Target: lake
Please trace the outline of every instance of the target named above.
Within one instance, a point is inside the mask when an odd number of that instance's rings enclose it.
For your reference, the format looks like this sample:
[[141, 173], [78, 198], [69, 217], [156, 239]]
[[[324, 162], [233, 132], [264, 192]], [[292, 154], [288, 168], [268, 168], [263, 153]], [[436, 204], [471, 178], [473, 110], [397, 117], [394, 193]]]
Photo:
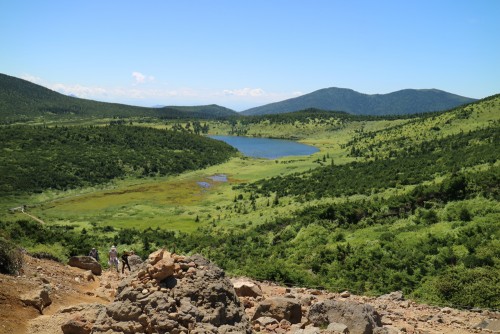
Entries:
[[293, 141], [287, 140], [264, 138], [258, 138], [234, 136], [212, 135], [211, 138], [225, 142], [237, 149], [246, 156], [261, 158], [274, 159], [286, 156], [299, 156], [310, 155], [320, 150], [313, 146], [307, 145]]

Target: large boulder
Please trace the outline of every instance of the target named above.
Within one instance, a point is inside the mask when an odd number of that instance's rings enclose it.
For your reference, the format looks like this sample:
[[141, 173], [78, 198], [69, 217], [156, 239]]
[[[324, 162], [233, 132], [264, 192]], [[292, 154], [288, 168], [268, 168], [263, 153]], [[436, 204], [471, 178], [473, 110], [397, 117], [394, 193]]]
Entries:
[[58, 314], [62, 315], [67, 314], [66, 320], [61, 324], [61, 329], [64, 334], [90, 334], [92, 331], [94, 322], [95, 322], [99, 313], [105, 311], [105, 305], [97, 304], [80, 304], [65, 308], [59, 310]]
[[[250, 324], [231, 283], [222, 270], [200, 256], [196, 255], [190, 257], [178, 256], [162, 250], [152, 254], [141, 268], [122, 280], [117, 290], [117, 295], [114, 302], [106, 306], [105, 311], [99, 314], [92, 328], [92, 334], [104, 333], [108, 334], [119, 333], [129, 334], [136, 333], [241, 333], [252, 333]], [[166, 263], [173, 262], [173, 267]], [[168, 275], [163, 274], [157, 275], [168, 271]]]
[[44, 309], [52, 303], [52, 301], [49, 294], [52, 290], [49, 284], [44, 284], [41, 288], [26, 294], [21, 295], [20, 298], [23, 303], [29, 306], [32, 306], [38, 310], [42, 315]]
[[382, 326], [380, 316], [373, 307], [367, 304], [361, 304], [353, 302], [343, 301], [326, 300], [312, 305], [309, 311], [308, 319], [316, 326], [326, 326], [332, 323], [338, 323], [345, 324], [348, 328], [350, 334], [372, 334], [375, 328]]
[[161, 249], [152, 253], [148, 256], [147, 263], [153, 265], [155, 264], [162, 259], [166, 251], [164, 250], [166, 249]]
[[400, 291], [395, 291], [388, 294], [382, 295], [377, 298], [380, 300], [398, 301], [402, 301], [404, 300], [403, 293]]
[[254, 315], [252, 319], [253, 321], [261, 317], [270, 317], [280, 321], [284, 319], [288, 321], [293, 324], [300, 323], [302, 315], [301, 306], [300, 302], [296, 299], [292, 298], [273, 297], [263, 300], [257, 307]]
[[236, 294], [240, 297], [251, 297], [255, 298], [263, 295], [260, 285], [248, 279], [240, 278], [236, 279], [233, 279], [232, 282], [235, 289]]
[[75, 267], [86, 270], [91, 270], [94, 275], [101, 275], [102, 271], [102, 267], [93, 257], [87, 256], [74, 256], [69, 259], [68, 265], [74, 267]]
[[163, 280], [168, 277], [172, 276], [174, 273], [175, 267], [175, 263], [173, 259], [171, 258], [162, 258], [162, 259], [158, 261], [153, 265], [149, 264], [147, 267], [147, 270], [149, 274], [152, 278], [156, 279], [159, 281]]
[[137, 270], [142, 266], [143, 262], [140, 256], [133, 254], [135, 255], [131, 255], [128, 257], [128, 261], [132, 271], [136, 271]]

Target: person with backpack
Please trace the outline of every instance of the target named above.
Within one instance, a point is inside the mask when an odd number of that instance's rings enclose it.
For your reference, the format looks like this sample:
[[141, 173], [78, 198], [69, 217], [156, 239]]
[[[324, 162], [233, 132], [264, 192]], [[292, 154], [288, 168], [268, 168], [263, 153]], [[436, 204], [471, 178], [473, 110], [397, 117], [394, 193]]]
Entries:
[[93, 249], [89, 252], [89, 256], [93, 258], [98, 262], [99, 260], [99, 254], [97, 249], [95, 248], [91, 248]]
[[128, 259], [129, 256], [134, 254], [134, 252], [133, 251], [127, 252], [129, 251], [124, 251], [121, 257], [122, 259], [122, 274], [124, 274], [125, 264], [128, 268], [129, 272], [131, 271], [131, 268], [129, 264]]
[[119, 272], [118, 265], [119, 267], [118, 253], [115, 246], [112, 246], [109, 252], [109, 257], [108, 264], [110, 265], [110, 269], [111, 268], [115, 267], [117, 272]]

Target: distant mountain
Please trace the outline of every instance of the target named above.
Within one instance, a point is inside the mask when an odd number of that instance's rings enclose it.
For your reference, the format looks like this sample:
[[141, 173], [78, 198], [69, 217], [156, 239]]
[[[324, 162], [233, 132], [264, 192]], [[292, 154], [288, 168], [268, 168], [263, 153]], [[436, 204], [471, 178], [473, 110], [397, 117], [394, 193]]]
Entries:
[[158, 108], [149, 108], [113, 103], [100, 102], [91, 100], [82, 99], [71, 96], [64, 95], [28, 81], [0, 73], [0, 122], [13, 122], [32, 119], [36, 117], [50, 117], [63, 118], [76, 117], [80, 118], [91, 117], [154, 117], [166, 119], [189, 118], [198, 118], [203, 119], [222, 118], [237, 115], [235, 111], [217, 105], [195, 106], [186, 107], [170, 106]]
[[166, 106], [159, 109], [170, 114], [178, 114], [182, 116], [188, 115], [193, 117], [206, 118], [210, 115], [210, 118], [223, 118], [232, 116], [236, 116], [239, 114], [237, 112], [228, 108], [214, 104], [209, 105], [195, 106]]
[[240, 113], [243, 115], [253, 115], [274, 114], [292, 112], [309, 108], [315, 108], [325, 110], [345, 111], [352, 114], [365, 115], [386, 115], [409, 114], [445, 110], [476, 101], [475, 99], [460, 96], [435, 89], [407, 89], [385, 94], [377, 94], [371, 95], [360, 93], [350, 89], [332, 87], [318, 90], [298, 97], [249, 109]]

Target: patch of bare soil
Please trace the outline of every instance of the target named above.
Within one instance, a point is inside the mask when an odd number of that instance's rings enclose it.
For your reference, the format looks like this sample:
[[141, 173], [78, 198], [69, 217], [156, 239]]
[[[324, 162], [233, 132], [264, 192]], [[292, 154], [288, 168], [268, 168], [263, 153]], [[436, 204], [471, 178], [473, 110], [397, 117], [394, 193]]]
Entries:
[[[13, 276], [0, 274], [0, 334], [48, 333], [53, 334], [62, 333], [61, 328], [56, 326], [49, 331], [42, 331], [42, 328], [32, 328], [31, 322], [38, 322], [56, 313], [59, 309], [82, 303], [95, 303], [106, 304], [110, 302], [113, 297], [113, 292], [121, 278], [117, 272], [105, 271], [102, 276], [95, 276], [89, 281], [87, 271], [49, 260], [33, 258], [25, 255], [23, 267], [19, 276]], [[21, 300], [22, 295], [38, 290], [45, 284], [49, 284], [51, 288], [50, 296], [52, 303], [47, 307], [43, 309], [43, 315], [32, 306], [25, 305]]]

